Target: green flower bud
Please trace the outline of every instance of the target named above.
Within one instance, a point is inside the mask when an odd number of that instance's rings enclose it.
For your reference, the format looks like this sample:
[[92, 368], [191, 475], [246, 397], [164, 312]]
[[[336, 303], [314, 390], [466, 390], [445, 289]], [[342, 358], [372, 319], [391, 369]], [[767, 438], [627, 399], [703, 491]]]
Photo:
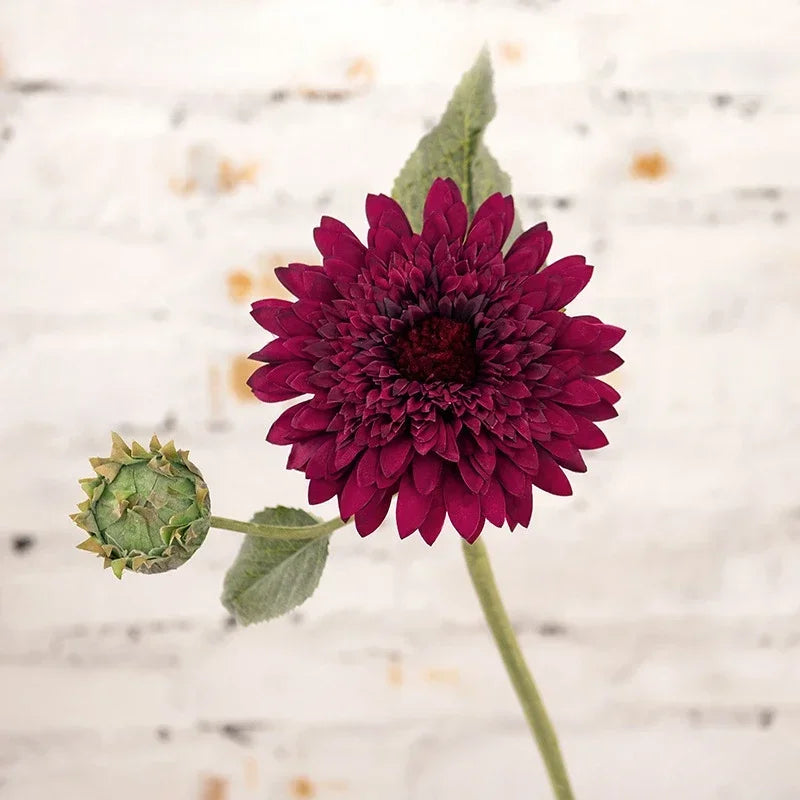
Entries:
[[210, 525], [210, 502], [208, 489], [198, 469], [187, 459], [188, 451], [177, 451], [172, 441], [162, 446], [156, 436], [152, 437], [149, 451], [134, 441], [130, 449], [117, 433], [112, 433], [111, 457], [89, 459], [98, 477], [79, 481], [88, 498], [78, 505], [80, 512], [70, 516], [90, 536], [77, 548], [98, 554], [119, 579], [126, 568], [137, 572], [154, 573], [175, 569], [189, 559], [204, 541]]

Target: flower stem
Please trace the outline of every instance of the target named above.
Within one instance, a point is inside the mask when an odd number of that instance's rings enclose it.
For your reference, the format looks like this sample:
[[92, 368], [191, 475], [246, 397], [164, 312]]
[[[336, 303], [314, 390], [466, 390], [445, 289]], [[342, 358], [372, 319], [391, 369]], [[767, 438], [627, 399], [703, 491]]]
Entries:
[[530, 672], [526, 664], [496, 584], [485, 545], [480, 537], [472, 545], [462, 541], [467, 567], [485, 616], [544, 762], [557, 800], [574, 800], [574, 798], [556, 734]]
[[238, 532], [250, 535], [283, 540], [311, 539], [328, 535], [337, 529], [342, 527], [348, 523], [338, 518], [308, 526], [294, 527], [264, 525], [216, 516], [211, 516], [210, 521], [211, 527]]

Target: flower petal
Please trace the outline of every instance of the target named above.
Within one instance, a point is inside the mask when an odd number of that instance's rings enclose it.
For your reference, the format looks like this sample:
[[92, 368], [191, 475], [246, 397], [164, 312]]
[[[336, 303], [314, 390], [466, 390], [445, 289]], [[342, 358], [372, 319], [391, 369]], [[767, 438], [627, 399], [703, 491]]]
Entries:
[[274, 402], [293, 398], [303, 394], [313, 393], [314, 387], [307, 382], [312, 372], [309, 362], [303, 361], [289, 361], [260, 367], [248, 378], [247, 383], [258, 398], [270, 402]]
[[572, 414], [564, 408], [556, 403], [548, 401], [543, 402], [543, 412], [548, 423], [554, 433], [564, 436], [574, 435], [578, 430], [578, 424]]
[[391, 478], [398, 475], [401, 471], [405, 469], [411, 456], [412, 442], [410, 437], [401, 435], [381, 447], [379, 459], [381, 471], [386, 478]]
[[469, 458], [463, 457], [458, 461], [458, 468], [462, 479], [464, 483], [471, 492], [477, 494], [484, 488], [485, 481], [472, 464]]
[[421, 524], [419, 530], [423, 539], [427, 544], [432, 545], [440, 534], [444, 523], [446, 512], [444, 503], [440, 490], [433, 495], [432, 505], [426, 518]]
[[612, 348], [622, 339], [626, 332], [624, 329], [616, 326], [604, 324], [597, 318], [589, 315], [580, 315], [572, 318], [572, 322], [589, 323], [593, 325], [597, 331], [597, 335], [594, 339], [591, 344], [583, 346], [582, 349], [588, 353], [596, 353], [603, 352]]
[[297, 433], [292, 424], [294, 418], [304, 406], [306, 406], [308, 401], [291, 406], [285, 410], [275, 421], [272, 425], [266, 437], [267, 441], [273, 444], [280, 445], [285, 445], [294, 443], [298, 438]]
[[550, 455], [543, 450], [539, 450], [539, 470], [532, 480], [534, 485], [545, 491], [555, 495], [567, 496], [572, 494], [572, 489], [566, 476]]
[[297, 264], [289, 264], [291, 265], [275, 268], [274, 272], [280, 283], [290, 292], [299, 298], [305, 297], [305, 291], [303, 285], [302, 272], [305, 265]]
[[[378, 195], [367, 194], [366, 203], [366, 214], [370, 228], [370, 237], [377, 228], [388, 228], [400, 239], [412, 236], [412, 230], [406, 215], [400, 205], [392, 198], [382, 194]], [[368, 239], [369, 246], [373, 247], [373, 241]]]
[[279, 321], [278, 316], [279, 312], [291, 309], [292, 304], [289, 300], [271, 298], [254, 301], [252, 307], [251, 314], [257, 323], [263, 328], [277, 335], [287, 335], [285, 330]]
[[523, 471], [505, 456], [498, 454], [495, 475], [495, 477], [502, 487], [505, 492], [515, 495], [519, 495], [523, 493], [530, 480]]
[[506, 275], [521, 273], [536, 273], [543, 265], [551, 248], [553, 239], [552, 234], [548, 229], [547, 223], [542, 222], [521, 234], [511, 246], [505, 257]]
[[610, 373], [624, 364], [624, 360], [614, 352], [609, 351], [607, 352], [594, 354], [585, 356], [582, 360], [582, 364], [586, 375], [595, 376], [601, 376]]
[[[301, 265], [303, 268], [301, 275], [303, 290], [305, 299], [317, 302], [329, 302], [341, 296], [330, 279], [325, 273], [322, 267]], [[298, 266], [290, 263], [289, 267]]]
[[265, 402], [279, 402], [297, 397], [303, 393], [289, 387], [283, 382], [270, 377], [275, 369], [274, 365], [260, 367], [249, 377], [246, 383], [257, 398]]
[[392, 491], [377, 492], [368, 504], [367, 504], [355, 514], [355, 525], [358, 532], [362, 537], [369, 535], [376, 530], [385, 519], [388, 513], [390, 507], [392, 496]]
[[422, 523], [427, 517], [433, 501], [434, 495], [430, 493], [426, 495], [418, 492], [410, 475], [406, 473], [401, 480], [398, 494], [396, 510], [396, 520], [400, 537], [404, 538], [417, 530]]
[[492, 250], [499, 250], [503, 245], [513, 225], [514, 215], [513, 199], [509, 196], [505, 197], [500, 193], [495, 193], [486, 199], [477, 210], [470, 225], [465, 242], [466, 246], [473, 244], [482, 244], [487, 246]]
[[512, 495], [506, 495], [506, 512], [508, 521], [512, 530], [518, 524], [525, 528], [530, 524], [532, 513], [532, 488], [528, 487], [525, 492], [518, 496]]
[[599, 401], [600, 397], [598, 393], [587, 380], [580, 379], [572, 381], [561, 388], [561, 392], [558, 398], [558, 402], [566, 405], [575, 406], [583, 406], [590, 405]]
[[316, 433], [327, 430], [330, 423], [338, 412], [337, 408], [333, 406], [322, 408], [313, 405], [317, 400], [312, 400], [307, 403], [302, 404], [294, 418], [292, 423], [294, 428], [300, 431], [304, 431]]
[[376, 485], [377, 479], [379, 451], [374, 448], [369, 448], [364, 453], [359, 461], [356, 469], [358, 482], [363, 486], [372, 486]]
[[443, 462], [438, 456], [430, 454], [425, 455], [416, 455], [412, 462], [412, 472], [415, 486], [418, 492], [422, 494], [430, 494], [438, 487], [441, 476]]
[[308, 499], [310, 504], [318, 504], [326, 501], [332, 498], [337, 494], [339, 487], [337, 483], [330, 481], [319, 479], [310, 479], [308, 489]]
[[544, 269], [542, 274], [549, 278], [548, 307], [555, 310], [563, 308], [577, 296], [588, 283], [593, 272], [593, 267], [587, 264], [583, 256], [569, 256], [553, 263]]
[[480, 496], [481, 506], [481, 512], [491, 524], [497, 527], [502, 527], [505, 521], [506, 513], [506, 497], [498, 481], [490, 480], [486, 492]]
[[573, 441], [563, 438], [555, 438], [548, 441], [544, 441], [540, 442], [540, 452], [542, 448], [548, 451], [559, 465], [576, 472], [585, 472], [587, 468], [585, 463], [577, 447]]
[[433, 183], [427, 195], [423, 213], [423, 239], [429, 241], [425, 237], [425, 224], [429, 218], [439, 213], [447, 224], [448, 231], [447, 238], [449, 242], [461, 242], [466, 232], [468, 217], [468, 212], [456, 183], [451, 179], [437, 178]]
[[[574, 418], [578, 428], [577, 433], [573, 436], [572, 440], [575, 445], [582, 449], [597, 449], [605, 446], [609, 443], [607, 438], [601, 429], [579, 414], [575, 414]], [[581, 409], [582, 413], [585, 410]]]
[[445, 474], [444, 489], [444, 498], [448, 515], [453, 525], [460, 535], [465, 539], [474, 536], [481, 523], [481, 505], [479, 497], [470, 491], [463, 483], [454, 468], [450, 467]]
[[619, 393], [611, 386], [597, 378], [591, 377], [585, 378], [585, 382], [595, 390], [601, 399], [613, 404], [617, 402], [621, 399]]
[[356, 470], [351, 470], [343, 489], [339, 497], [339, 507], [342, 519], [348, 519], [369, 503], [377, 491], [375, 486], [369, 486], [365, 487], [359, 485], [356, 476]]
[[595, 421], [602, 421], [611, 419], [617, 417], [618, 413], [611, 403], [601, 400], [600, 402], [587, 406], [580, 407], [580, 414], [589, 420]]
[[331, 217], [323, 216], [319, 227], [315, 228], [313, 233], [315, 243], [320, 253], [326, 258], [334, 257], [350, 264], [357, 269], [363, 268], [363, 262], [366, 249], [351, 230], [341, 222]]

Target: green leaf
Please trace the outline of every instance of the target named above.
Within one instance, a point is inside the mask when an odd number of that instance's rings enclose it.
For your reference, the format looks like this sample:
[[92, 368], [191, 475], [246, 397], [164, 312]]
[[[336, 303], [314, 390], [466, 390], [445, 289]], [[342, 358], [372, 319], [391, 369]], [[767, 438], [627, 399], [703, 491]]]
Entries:
[[510, 178], [501, 169], [482, 141], [484, 130], [495, 114], [496, 106], [492, 88], [493, 76], [488, 50], [484, 47], [474, 65], [464, 75], [455, 90], [439, 123], [422, 138], [395, 180], [392, 195], [404, 209], [415, 230], [420, 230], [425, 199], [429, 187], [437, 177], [451, 177], [458, 185], [469, 210], [472, 215], [484, 199], [498, 191], [510, 193]]
[[[501, 169], [497, 161], [482, 141], [477, 149], [472, 164], [472, 193], [474, 198], [478, 198], [476, 207], [488, 197], [497, 192], [507, 195], [511, 194], [511, 180], [509, 174]], [[518, 211], [515, 210], [515, 218], [507, 242], [507, 247], [523, 232]]]
[[[329, 534], [288, 540], [249, 535], [245, 538], [237, 558], [225, 576], [222, 603], [241, 625], [246, 625], [271, 619], [286, 613], [306, 601], [317, 588], [328, 554]], [[304, 527], [317, 528], [320, 521], [303, 510], [280, 507], [268, 508], [255, 514], [251, 521], [257, 524], [300, 532]]]

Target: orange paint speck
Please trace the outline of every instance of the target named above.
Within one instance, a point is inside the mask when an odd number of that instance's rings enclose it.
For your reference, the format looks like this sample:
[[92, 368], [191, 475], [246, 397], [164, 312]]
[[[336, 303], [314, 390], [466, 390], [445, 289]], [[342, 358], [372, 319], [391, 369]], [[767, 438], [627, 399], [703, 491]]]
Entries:
[[201, 786], [201, 791], [200, 796], [201, 800], [227, 800], [228, 796], [228, 781], [220, 776], [210, 775], [203, 778]]
[[397, 662], [391, 662], [387, 667], [387, 682], [393, 686], [401, 686], [404, 682], [404, 672], [402, 664]]
[[231, 362], [229, 370], [229, 385], [232, 392], [239, 402], [252, 402], [256, 400], [246, 382], [254, 371], [258, 366], [256, 363], [250, 360], [246, 356], [240, 355], [234, 358]]
[[174, 193], [181, 196], [186, 196], [191, 194], [196, 191], [197, 187], [196, 181], [190, 178], [186, 179], [182, 178], [172, 177], [169, 181], [169, 188]]
[[237, 166], [228, 159], [221, 159], [218, 164], [217, 173], [217, 184], [219, 191], [229, 193], [237, 189], [240, 185], [244, 184], [255, 185], [259, 166], [256, 162], [249, 162], [241, 166]]
[[350, 62], [346, 71], [346, 75], [348, 79], [355, 81], [371, 82], [374, 77], [374, 69], [372, 64], [367, 58], [359, 57]]
[[243, 302], [252, 296], [253, 292], [254, 284], [253, 278], [249, 272], [242, 270], [234, 270], [229, 273], [227, 277], [227, 288], [230, 299], [234, 302]]
[[332, 791], [339, 792], [344, 792], [348, 790], [350, 785], [347, 781], [341, 780], [329, 780], [321, 783], [321, 786]]
[[425, 673], [425, 678], [428, 682], [449, 685], [457, 685], [461, 682], [460, 672], [456, 669], [452, 669], [430, 668]]
[[630, 169], [631, 173], [634, 178], [654, 181], [663, 178], [669, 170], [669, 165], [664, 155], [657, 151], [651, 152], [639, 153], [634, 156]]
[[273, 270], [264, 270], [259, 284], [261, 288], [261, 293], [264, 297], [288, 299], [293, 297], [278, 280]]
[[520, 44], [513, 42], [502, 42], [500, 45], [500, 55], [506, 62], [514, 64], [518, 63], [522, 60], [523, 54], [523, 48]]
[[250, 756], [244, 761], [244, 771], [245, 785], [250, 791], [254, 791], [258, 788], [259, 780], [259, 775], [258, 762], [254, 757]]
[[290, 790], [293, 797], [300, 798], [310, 798], [316, 796], [316, 790], [314, 785], [307, 777], [297, 777], [290, 784]]

